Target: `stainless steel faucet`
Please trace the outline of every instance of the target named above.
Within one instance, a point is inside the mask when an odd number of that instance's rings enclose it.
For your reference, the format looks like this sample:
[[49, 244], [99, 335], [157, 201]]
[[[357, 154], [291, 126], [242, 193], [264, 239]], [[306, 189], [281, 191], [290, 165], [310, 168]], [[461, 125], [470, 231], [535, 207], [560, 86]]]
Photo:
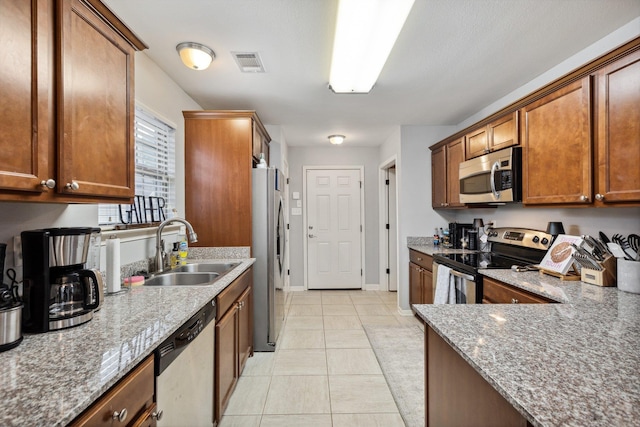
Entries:
[[165, 269], [165, 262], [166, 254], [164, 250], [162, 238], [162, 233], [165, 226], [174, 222], [179, 222], [185, 225], [187, 229], [187, 233], [189, 242], [198, 242], [197, 236], [191, 224], [185, 219], [179, 217], [175, 217], [166, 220], [159, 224], [156, 235], [155, 273], [160, 272]]

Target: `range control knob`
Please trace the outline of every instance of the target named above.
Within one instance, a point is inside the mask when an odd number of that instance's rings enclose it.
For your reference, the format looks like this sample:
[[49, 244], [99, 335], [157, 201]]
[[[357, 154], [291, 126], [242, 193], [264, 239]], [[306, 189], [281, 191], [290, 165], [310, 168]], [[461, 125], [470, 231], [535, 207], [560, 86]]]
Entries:
[[534, 236], [532, 240], [533, 240], [534, 243], [538, 243], [540, 240], [538, 236]]
[[545, 245], [550, 241], [546, 238], [543, 238], [541, 242], [544, 246]]

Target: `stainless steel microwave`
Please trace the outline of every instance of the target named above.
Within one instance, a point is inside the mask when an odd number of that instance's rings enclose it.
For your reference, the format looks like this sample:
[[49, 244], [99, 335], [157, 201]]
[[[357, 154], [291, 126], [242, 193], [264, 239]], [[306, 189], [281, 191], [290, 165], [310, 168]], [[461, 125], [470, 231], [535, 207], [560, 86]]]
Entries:
[[522, 198], [522, 154], [521, 147], [511, 147], [497, 151], [460, 163], [459, 168], [460, 192], [460, 202], [470, 204], [476, 203], [487, 204], [499, 204], [513, 202], [520, 202]]

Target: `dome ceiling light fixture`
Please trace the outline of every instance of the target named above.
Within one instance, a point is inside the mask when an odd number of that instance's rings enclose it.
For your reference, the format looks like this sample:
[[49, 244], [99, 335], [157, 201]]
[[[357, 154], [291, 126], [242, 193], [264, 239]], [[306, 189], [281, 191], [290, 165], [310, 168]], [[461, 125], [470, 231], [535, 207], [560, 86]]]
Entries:
[[191, 42], [182, 42], [177, 45], [176, 49], [184, 65], [194, 70], [206, 70], [216, 56], [214, 51], [210, 48], [199, 43]]
[[328, 138], [331, 144], [335, 145], [339, 145], [342, 144], [345, 139], [345, 136], [343, 135], [336, 134], [328, 136]]

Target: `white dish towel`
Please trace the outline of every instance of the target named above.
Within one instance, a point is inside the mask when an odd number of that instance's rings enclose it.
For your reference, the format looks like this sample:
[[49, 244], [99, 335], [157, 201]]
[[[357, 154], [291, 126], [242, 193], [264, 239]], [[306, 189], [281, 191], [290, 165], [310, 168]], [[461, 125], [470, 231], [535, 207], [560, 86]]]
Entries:
[[[436, 280], [436, 287], [434, 299], [434, 304], [445, 304], [449, 303], [450, 297], [450, 277], [451, 268], [447, 267], [443, 265], [438, 265], [437, 275]], [[453, 293], [454, 303], [455, 301], [455, 287]]]

